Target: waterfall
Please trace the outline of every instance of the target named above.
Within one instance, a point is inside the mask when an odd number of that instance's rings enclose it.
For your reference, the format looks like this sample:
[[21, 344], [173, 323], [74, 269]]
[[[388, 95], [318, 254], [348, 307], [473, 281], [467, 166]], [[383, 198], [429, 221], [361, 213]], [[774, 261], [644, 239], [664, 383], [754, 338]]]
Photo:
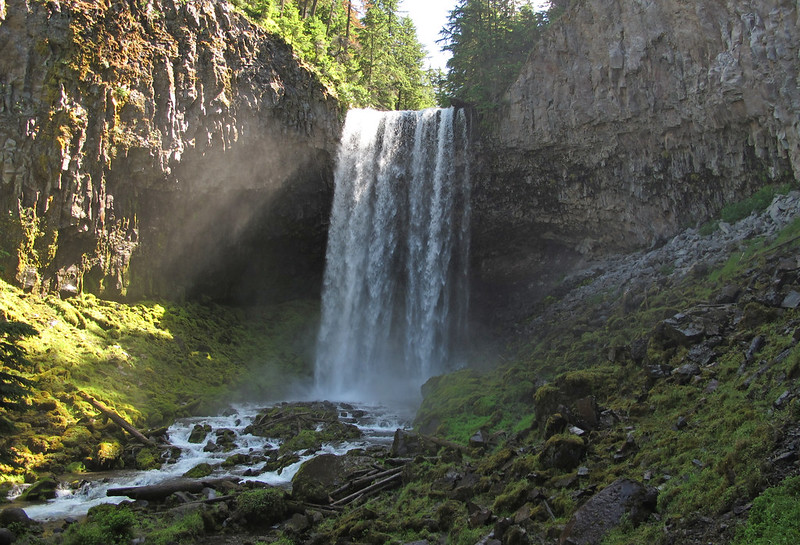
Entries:
[[333, 208], [328, 242], [322, 301], [322, 316], [317, 345], [315, 384], [319, 396], [344, 400], [396, 400], [419, 397], [419, 387], [427, 378], [457, 366], [458, 350], [465, 344], [468, 300], [467, 269], [468, 265], [470, 200], [467, 121], [463, 110], [450, 109], [392, 112], [353, 110], [347, 114], [337, 159]]

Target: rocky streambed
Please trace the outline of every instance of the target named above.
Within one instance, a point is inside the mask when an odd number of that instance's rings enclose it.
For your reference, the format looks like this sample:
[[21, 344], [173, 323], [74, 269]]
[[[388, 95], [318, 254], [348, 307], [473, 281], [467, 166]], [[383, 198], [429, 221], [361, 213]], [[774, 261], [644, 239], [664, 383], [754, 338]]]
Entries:
[[[155, 439], [159, 442], [163, 464], [160, 469], [147, 471], [119, 471], [79, 476], [68, 482], [49, 479], [13, 490], [9, 499], [48, 499], [44, 502], [23, 501], [5, 509], [2, 521], [25, 534], [39, 534], [45, 526], [59, 534], [94, 507], [104, 511], [119, 503], [138, 511], [157, 513], [185, 506], [214, 506], [214, 513], [229, 513], [217, 522], [224, 526], [236, 523], [263, 523], [262, 515], [256, 516], [237, 504], [247, 501], [237, 499], [244, 491], [267, 490], [284, 500], [298, 499], [292, 507], [296, 511], [307, 501], [329, 502], [328, 489], [323, 495], [319, 486], [341, 488], [339, 508], [348, 502], [348, 497], [378, 480], [382, 486], [397, 480], [399, 461], [387, 461], [395, 434], [409, 426], [409, 417], [381, 406], [324, 402], [284, 402], [268, 408], [249, 406], [231, 407], [218, 416], [180, 419]], [[379, 464], [390, 464], [388, 473]]]

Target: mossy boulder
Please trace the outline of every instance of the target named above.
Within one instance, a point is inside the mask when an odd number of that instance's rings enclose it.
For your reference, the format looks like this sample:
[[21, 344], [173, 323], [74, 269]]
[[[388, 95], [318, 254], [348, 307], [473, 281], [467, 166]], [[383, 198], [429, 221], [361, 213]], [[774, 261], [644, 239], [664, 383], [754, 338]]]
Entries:
[[206, 463], [200, 463], [190, 469], [183, 474], [184, 477], [191, 478], [203, 478], [209, 476], [213, 472], [213, 468], [210, 464]]
[[271, 525], [284, 519], [288, 512], [285, 493], [279, 489], [270, 487], [245, 491], [236, 498], [236, 514], [248, 524], [260, 526]]
[[135, 462], [136, 469], [145, 470], [157, 469], [161, 467], [161, 464], [158, 451], [155, 449], [147, 448], [143, 448], [136, 453]]
[[122, 460], [123, 450], [121, 445], [117, 440], [107, 441], [99, 443], [93, 456], [87, 461], [92, 470], [105, 470], [119, 468], [123, 466]]
[[577, 467], [586, 452], [587, 447], [585, 442], [581, 437], [571, 434], [558, 434], [549, 438], [546, 442], [540, 457], [540, 463], [546, 468], [553, 468], [565, 471], [571, 471]]
[[206, 437], [212, 430], [211, 426], [207, 424], [203, 425], [199, 424], [195, 424], [192, 430], [188, 439], [188, 443], [198, 444], [202, 443]]
[[45, 478], [36, 482], [23, 492], [20, 499], [24, 501], [43, 501], [55, 498], [58, 485], [57, 481], [51, 478]]

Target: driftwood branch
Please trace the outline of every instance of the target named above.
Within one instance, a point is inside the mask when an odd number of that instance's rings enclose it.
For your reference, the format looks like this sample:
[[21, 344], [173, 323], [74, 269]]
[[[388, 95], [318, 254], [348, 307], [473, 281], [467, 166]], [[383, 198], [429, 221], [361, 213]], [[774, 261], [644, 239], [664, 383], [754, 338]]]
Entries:
[[131, 424], [114, 411], [88, 394], [82, 391], [78, 391], [78, 395], [88, 402], [103, 414], [109, 418], [124, 430], [141, 442], [147, 445], [153, 446], [155, 443], [140, 432]]

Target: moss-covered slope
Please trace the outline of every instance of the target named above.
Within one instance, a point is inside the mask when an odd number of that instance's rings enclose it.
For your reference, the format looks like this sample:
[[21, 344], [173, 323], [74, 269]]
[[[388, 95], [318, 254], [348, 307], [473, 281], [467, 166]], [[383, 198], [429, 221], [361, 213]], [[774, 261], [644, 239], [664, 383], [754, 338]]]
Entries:
[[40, 333], [21, 342], [31, 365], [20, 370], [22, 375], [36, 381], [24, 410], [4, 414], [15, 426], [2, 436], [2, 473], [7, 480], [43, 472], [62, 473], [70, 464], [98, 469], [124, 465], [120, 452], [101, 460], [100, 445], [106, 443], [125, 445], [128, 441], [122, 431], [77, 394], [79, 390], [94, 396], [142, 429], [166, 425], [178, 416], [204, 413], [237, 399], [269, 400], [283, 397], [292, 382], [308, 378], [318, 318], [318, 302], [296, 301], [273, 306], [239, 310], [212, 304], [160, 302], [151, 301], [130, 305], [106, 301], [88, 295], [62, 300], [55, 296], [43, 298], [27, 295], [15, 287], [0, 283], [0, 319], [25, 322], [35, 327]]

